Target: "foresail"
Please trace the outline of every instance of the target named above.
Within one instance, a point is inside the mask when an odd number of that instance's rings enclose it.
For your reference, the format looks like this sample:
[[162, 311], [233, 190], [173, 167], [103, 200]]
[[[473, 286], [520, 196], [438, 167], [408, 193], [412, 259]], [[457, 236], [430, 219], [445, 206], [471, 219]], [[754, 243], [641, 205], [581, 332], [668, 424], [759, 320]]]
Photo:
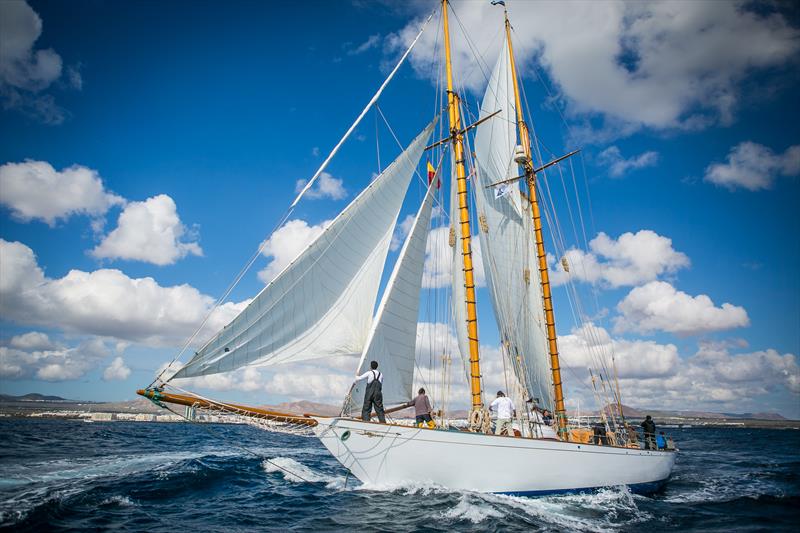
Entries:
[[[377, 361], [384, 377], [382, 388], [384, 402], [388, 405], [406, 402], [412, 399], [417, 327], [426, 247], [437, 180], [433, 178], [400, 253], [382, 298], [367, 345], [362, 355], [357, 374], [369, 371], [371, 361]], [[356, 383], [351, 392], [352, 404], [358, 405], [365, 395], [366, 379]]]
[[408, 186], [434, 126], [435, 120], [416, 138], [402, 154], [357, 197], [348, 206], [306, 249], [261, 291], [245, 310], [205, 345], [174, 377], [181, 378], [226, 372], [250, 365], [265, 365], [294, 362], [334, 356], [361, 354], [369, 334], [376, 297], [394, 226]]
[[481, 118], [500, 110], [499, 115], [477, 126], [475, 148], [477, 168], [475, 179], [476, 204], [479, 220], [482, 258], [503, 348], [507, 352], [518, 379], [527, 390], [530, 398], [539, 398], [544, 405], [552, 406], [552, 392], [539, 273], [537, 268], [527, 200], [522, 195], [517, 181], [497, 187], [485, 188], [489, 184], [519, 175], [519, 169], [514, 159], [514, 151], [517, 141], [517, 125], [513, 80], [510, 67], [508, 46], [504, 45], [486, 91], [480, 114]]

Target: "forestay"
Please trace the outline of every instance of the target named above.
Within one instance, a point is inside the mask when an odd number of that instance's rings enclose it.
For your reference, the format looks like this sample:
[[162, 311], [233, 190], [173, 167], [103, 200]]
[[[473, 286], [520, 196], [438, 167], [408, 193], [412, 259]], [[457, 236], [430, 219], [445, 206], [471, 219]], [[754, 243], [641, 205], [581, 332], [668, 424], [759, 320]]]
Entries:
[[[413, 396], [413, 382], [417, 326], [426, 247], [437, 178], [431, 180], [424, 199], [402, 248], [383, 295], [368, 342], [360, 360], [357, 375], [369, 370], [371, 361], [377, 361], [383, 376], [382, 394], [385, 405], [408, 402]], [[352, 404], [357, 404], [365, 396], [366, 380], [358, 381], [351, 391]]]
[[493, 72], [483, 100], [480, 115], [481, 119], [500, 109], [499, 115], [477, 126], [475, 145], [477, 169], [474, 183], [483, 264], [503, 347], [518, 379], [527, 390], [530, 398], [539, 398], [545, 405], [552, 406], [552, 392], [539, 272], [535, 262], [533, 234], [529, 227], [528, 201], [522, 196], [517, 181], [495, 187], [485, 188], [489, 184], [519, 175], [519, 169], [514, 159], [514, 151], [517, 141], [517, 126], [514, 90], [508, 48], [505, 43]]
[[409, 183], [435, 124], [434, 120], [388, 168], [381, 174], [291, 263], [262, 290], [244, 311], [206, 344], [174, 377], [181, 378], [227, 372], [248, 365], [268, 365], [344, 355], [361, 355], [369, 332], [380, 280], [394, 226]]

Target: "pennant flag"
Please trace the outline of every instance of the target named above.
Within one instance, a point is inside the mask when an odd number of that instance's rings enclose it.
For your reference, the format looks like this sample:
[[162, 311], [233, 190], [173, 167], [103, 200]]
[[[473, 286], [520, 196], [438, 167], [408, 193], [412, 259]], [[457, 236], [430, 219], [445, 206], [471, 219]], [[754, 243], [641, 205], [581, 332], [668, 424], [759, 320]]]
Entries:
[[[432, 165], [430, 161], [428, 161], [427, 164], [428, 184], [430, 185], [432, 181], [436, 176], [436, 170]], [[441, 180], [437, 180], [436, 187], [438, 190], [441, 186]]]

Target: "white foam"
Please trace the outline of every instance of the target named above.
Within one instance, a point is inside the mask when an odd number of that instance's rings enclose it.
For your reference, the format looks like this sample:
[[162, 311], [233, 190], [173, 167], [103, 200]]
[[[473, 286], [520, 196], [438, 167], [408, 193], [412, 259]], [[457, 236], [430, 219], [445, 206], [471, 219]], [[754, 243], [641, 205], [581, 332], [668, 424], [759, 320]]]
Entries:
[[331, 488], [342, 481], [338, 478], [315, 471], [303, 464], [291, 458], [282, 456], [266, 459], [261, 463], [265, 472], [271, 473], [278, 472], [282, 474], [285, 480], [298, 483], [308, 482], [315, 483], [327, 483]]
[[460, 520], [466, 520], [476, 524], [481, 522], [489, 518], [501, 518], [505, 515], [489, 504], [478, 501], [474, 501], [474, 497], [469, 494], [461, 494], [457, 505], [443, 512], [441, 518]]
[[126, 496], [116, 495], [102, 501], [100, 505], [116, 505], [122, 507], [132, 507], [138, 505]]

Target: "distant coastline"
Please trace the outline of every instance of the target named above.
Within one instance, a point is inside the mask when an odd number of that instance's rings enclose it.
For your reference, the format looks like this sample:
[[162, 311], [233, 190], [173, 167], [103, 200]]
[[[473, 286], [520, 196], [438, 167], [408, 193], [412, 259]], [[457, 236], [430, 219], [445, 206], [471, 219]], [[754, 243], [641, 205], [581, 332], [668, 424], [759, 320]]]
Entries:
[[[84, 420], [95, 422], [122, 421], [175, 423], [185, 421], [183, 416], [171, 413], [144, 399], [119, 402], [87, 402], [33, 393], [22, 396], [0, 395], [0, 417], [31, 418], [54, 418]], [[623, 412], [628, 420], [635, 423], [644, 418], [645, 414], [651, 414], [661, 428], [717, 427], [724, 428], [800, 429], [800, 421], [787, 419], [775, 413], [738, 414], [732, 413], [717, 413], [701, 411], [671, 411], [638, 409], [623, 405]], [[263, 407], [296, 414], [313, 413], [325, 415], [335, 415], [340, 410], [335, 406], [305, 401], [297, 401]], [[241, 423], [236, 417], [212, 415], [197, 413], [194, 420], [201, 422], [220, 423]], [[597, 413], [582, 413], [583, 418], [594, 419], [599, 418]], [[411, 413], [398, 412], [395, 418], [411, 418]], [[460, 410], [452, 413], [454, 419], [464, 418]]]

